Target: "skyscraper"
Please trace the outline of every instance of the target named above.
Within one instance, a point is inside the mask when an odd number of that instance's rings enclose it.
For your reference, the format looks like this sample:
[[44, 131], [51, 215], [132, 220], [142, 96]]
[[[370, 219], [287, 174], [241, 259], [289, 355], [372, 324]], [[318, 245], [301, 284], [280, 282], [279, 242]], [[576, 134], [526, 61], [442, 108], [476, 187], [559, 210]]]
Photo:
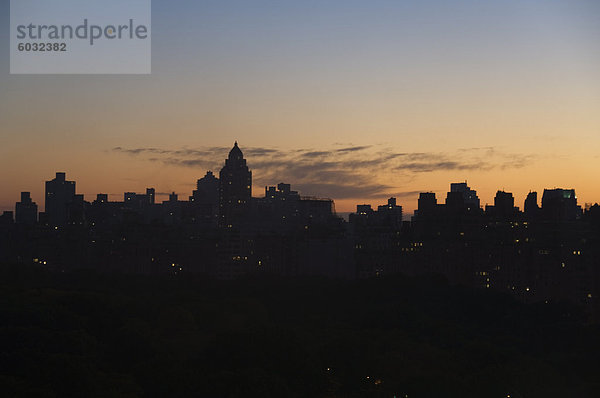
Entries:
[[420, 193], [418, 201], [418, 210], [417, 214], [419, 219], [430, 218], [435, 214], [437, 206], [438, 206], [436, 197], [435, 193], [431, 192], [423, 192], [425, 193]]
[[574, 189], [564, 189], [556, 188], [554, 189], [545, 189], [542, 198], [542, 213], [545, 220], [549, 221], [558, 222], [573, 221], [581, 215], [581, 208], [577, 204], [577, 198]]
[[514, 206], [514, 198], [512, 193], [498, 190], [496, 194], [494, 201], [494, 214], [497, 219], [504, 220], [511, 220], [515, 217], [519, 210]]
[[537, 192], [529, 192], [524, 203], [524, 212], [527, 219], [532, 220], [536, 219], [539, 214], [540, 209], [538, 205], [538, 197]]
[[30, 192], [21, 192], [21, 201], [16, 203], [15, 212], [15, 220], [17, 224], [23, 224], [32, 225], [37, 222], [37, 214], [38, 208], [36, 203], [31, 200]]
[[75, 196], [75, 181], [66, 181], [66, 174], [63, 172], [57, 172], [55, 178], [50, 181], [46, 181], [45, 194], [45, 211], [48, 222], [51, 227], [57, 227], [66, 225], [68, 218], [68, 207], [70, 203], [72, 203]]
[[215, 177], [212, 171], [207, 171], [206, 175], [202, 178], [197, 181], [197, 189], [193, 191], [193, 193], [189, 200], [197, 204], [204, 205], [211, 205], [218, 206], [219, 200], [219, 179]]
[[232, 227], [240, 221], [249, 209], [251, 198], [252, 174], [248, 167], [241, 151], [236, 141], [225, 162], [225, 166], [221, 169], [219, 179], [219, 212], [222, 225]]
[[462, 196], [464, 205], [466, 206], [468, 210], [476, 209], [480, 209], [480, 200], [477, 195], [476, 191], [471, 189], [467, 184], [467, 182], [462, 183], [451, 183], [451, 193], [460, 193]]

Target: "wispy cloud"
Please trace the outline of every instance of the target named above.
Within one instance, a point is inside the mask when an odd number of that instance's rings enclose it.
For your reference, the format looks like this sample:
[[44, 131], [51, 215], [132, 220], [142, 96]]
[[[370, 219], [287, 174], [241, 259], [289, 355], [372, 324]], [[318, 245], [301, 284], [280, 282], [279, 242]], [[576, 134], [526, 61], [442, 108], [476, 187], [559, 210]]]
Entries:
[[[532, 163], [536, 159], [535, 155], [507, 153], [493, 147], [471, 148], [463, 148], [446, 152], [397, 152], [392, 148], [381, 145], [363, 146], [346, 145], [341, 148], [321, 149], [306, 148], [286, 151], [277, 148], [259, 147], [241, 147], [253, 172], [254, 181], [256, 186], [272, 185], [282, 181], [290, 182], [304, 194], [332, 197], [336, 199], [373, 198], [388, 196], [415, 195], [419, 192], [397, 192], [398, 188], [391, 183], [380, 182], [388, 176], [396, 178], [400, 175], [406, 180], [425, 173], [456, 171], [489, 171], [495, 169], [522, 168]], [[169, 149], [148, 147], [134, 148], [115, 147], [112, 151], [148, 161], [157, 162], [176, 167], [198, 168], [200, 174], [205, 170], [219, 170], [230, 148], [224, 147], [212, 147]]]
[[470, 163], [455, 161], [427, 161], [403, 163], [396, 167], [395, 170], [406, 170], [417, 173], [427, 173], [437, 171], [466, 170], [488, 170], [494, 167], [480, 161]]
[[355, 146], [353, 147], [349, 147], [338, 149], [337, 148], [336, 152], [356, 152], [365, 150], [371, 148], [371, 146]]

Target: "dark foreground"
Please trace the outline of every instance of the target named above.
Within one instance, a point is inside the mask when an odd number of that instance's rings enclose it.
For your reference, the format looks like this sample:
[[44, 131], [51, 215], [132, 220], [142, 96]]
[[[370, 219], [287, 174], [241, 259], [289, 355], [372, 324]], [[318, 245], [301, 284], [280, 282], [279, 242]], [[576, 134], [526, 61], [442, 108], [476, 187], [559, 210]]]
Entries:
[[558, 303], [525, 305], [499, 293], [450, 286], [440, 277], [419, 278], [397, 277], [362, 281], [258, 279], [222, 282], [187, 276], [175, 279], [86, 273], [52, 274], [37, 269], [5, 266], [0, 268], [0, 386], [5, 397], [433, 397], [600, 397], [600, 327], [586, 324], [584, 315], [576, 307]]

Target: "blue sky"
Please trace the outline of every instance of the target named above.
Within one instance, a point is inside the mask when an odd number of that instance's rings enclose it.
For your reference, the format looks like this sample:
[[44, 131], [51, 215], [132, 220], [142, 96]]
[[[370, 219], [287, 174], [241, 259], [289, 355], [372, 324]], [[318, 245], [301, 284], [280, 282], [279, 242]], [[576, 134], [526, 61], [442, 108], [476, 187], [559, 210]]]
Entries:
[[[489, 203], [498, 187], [514, 191], [519, 203], [529, 189], [540, 190], [548, 186], [574, 186], [585, 201], [600, 201], [595, 171], [600, 167], [600, 75], [600, 4], [596, 1], [174, 1], [153, 1], [152, 31], [153, 73], [149, 76], [10, 76], [7, 56], [0, 58], [0, 156], [0, 208], [9, 209], [21, 190], [32, 190], [35, 201], [42, 202], [42, 183], [60, 169], [75, 177], [87, 199], [98, 192], [142, 191], [146, 186], [187, 195], [206, 168], [217, 169], [224, 154], [217, 153], [202, 169], [119, 152], [113, 148], [160, 148], [173, 151], [183, 148], [228, 147], [236, 138], [244, 148], [270, 148], [285, 152], [339, 149], [345, 146], [369, 146], [365, 153], [354, 152], [355, 160], [381, 160], [381, 171], [349, 169], [346, 161], [317, 176], [255, 168], [257, 186], [283, 181], [299, 184], [305, 193], [334, 197], [346, 211], [360, 201], [382, 201], [391, 194], [404, 198], [407, 209], [417, 202], [410, 194], [423, 190], [446, 191], [450, 182], [468, 179]], [[425, 168], [416, 172], [403, 163], [385, 163], [389, 153], [425, 154], [442, 159], [439, 164], [479, 165], [486, 156], [472, 148], [493, 148], [496, 161], [481, 167]], [[0, 0], [0, 52], [8, 54], [8, 0]], [[371, 191], [355, 190], [339, 179], [371, 179], [373, 187], [383, 187], [374, 198]], [[315, 159], [314, 170], [332, 167], [331, 159]], [[249, 166], [270, 163], [256, 154]], [[518, 159], [511, 168], [506, 159]]]

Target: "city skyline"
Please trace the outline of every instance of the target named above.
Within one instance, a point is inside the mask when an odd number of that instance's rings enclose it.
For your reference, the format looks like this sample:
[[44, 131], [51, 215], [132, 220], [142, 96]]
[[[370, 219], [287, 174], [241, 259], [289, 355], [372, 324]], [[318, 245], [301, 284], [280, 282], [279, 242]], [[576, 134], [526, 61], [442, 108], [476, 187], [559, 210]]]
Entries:
[[0, 123], [0, 225], [1, 323], [0, 376], [6, 396], [291, 397], [597, 397], [600, 393], [600, 179], [600, 0], [231, 0], [209, 1], [185, 0], [0, 0]]
[[[165, 201], [158, 200], [155, 187], [147, 187], [144, 192], [124, 192], [121, 200], [109, 200], [107, 193], [98, 193], [94, 201], [86, 201], [63, 171], [45, 183], [46, 202], [41, 211], [28, 192], [23, 192], [14, 212], [5, 212], [0, 217], [0, 260], [41, 265], [56, 270], [91, 268], [122, 272], [176, 274], [183, 272], [202, 273], [218, 279], [234, 279], [252, 274], [301, 275], [325, 275], [338, 278], [366, 278], [398, 273], [434, 272], [487, 289], [507, 291], [523, 300], [554, 300], [564, 296], [567, 283], [569, 299], [589, 307], [593, 314], [597, 297], [595, 281], [600, 204], [582, 209], [574, 189], [544, 189], [543, 193], [529, 192], [521, 212], [512, 193], [498, 190], [492, 203], [483, 206], [476, 190], [466, 182], [454, 182], [444, 197], [431, 192], [421, 192], [418, 197], [418, 209], [412, 216], [393, 196], [380, 205], [361, 204], [344, 220], [337, 216], [333, 199], [301, 195], [291, 181], [265, 187], [264, 196], [252, 195], [253, 172], [237, 140], [229, 151], [217, 175], [210, 170], [198, 181], [191, 195], [181, 198], [173, 191]], [[578, 278], [583, 273], [589, 277]]]
[[[168, 192], [157, 192], [155, 187], [147, 185], [142, 190], [127, 190], [122, 193], [107, 193], [103, 191], [94, 193], [94, 203], [119, 203], [140, 199], [153, 204], [162, 202], [156, 198], [167, 197], [166, 203], [173, 201], [202, 203], [213, 206], [222, 201], [223, 196], [233, 196], [240, 207], [236, 210], [230, 210], [235, 213], [248, 211], [252, 201], [269, 196], [272, 189], [274, 194], [284, 185], [289, 192], [291, 186], [297, 187], [294, 181], [286, 181], [274, 182], [264, 185], [264, 195], [252, 185], [252, 168], [248, 166], [247, 161], [236, 140], [228, 155], [220, 169], [219, 178], [216, 178], [212, 170], [206, 170], [206, 174], [196, 181], [196, 190], [180, 194], [174, 191]], [[492, 201], [482, 201], [477, 191], [472, 189], [466, 180], [462, 182], [450, 182], [450, 191], [447, 191], [446, 204], [452, 201], [451, 192], [465, 192], [464, 202], [473, 208], [487, 211], [498, 205], [498, 201], [506, 203], [510, 199], [510, 209], [527, 212], [527, 206], [538, 207], [538, 190], [530, 190], [521, 206], [516, 202], [513, 192], [498, 188]], [[45, 196], [39, 207], [40, 211], [56, 205], [47, 201], [52, 198], [54, 188], [49, 188], [50, 184], [68, 185], [68, 190], [61, 202], [68, 203], [77, 195], [82, 203], [92, 203], [92, 198], [76, 191], [76, 181], [69, 181], [65, 172], [57, 170], [55, 180], [45, 182]], [[434, 190], [423, 190], [419, 192], [410, 192], [416, 195], [418, 204], [415, 208], [406, 208], [400, 203], [400, 213], [408, 222], [422, 204], [423, 197], [427, 197], [436, 202], [444, 197]], [[18, 208], [30, 208], [29, 205], [38, 206], [30, 191], [20, 191], [20, 202], [16, 202], [12, 209], [4, 211], [16, 214], [18, 224], [19, 213]], [[373, 206], [385, 207], [385, 203], [370, 202], [368, 203], [355, 203], [351, 211], [338, 211], [338, 213], [347, 214], [353, 213], [362, 214], [362, 209], [369, 209]], [[335, 199], [330, 197], [307, 192], [293, 191], [295, 195], [302, 194], [298, 197], [313, 198], [320, 197], [331, 202], [335, 213]], [[550, 191], [570, 192], [576, 206], [578, 199], [574, 189], [559, 188], [555, 186], [543, 188], [544, 197]], [[146, 152], [164, 154], [164, 152], [156, 149], [130, 150], [115, 148], [121, 151], [137, 154]], [[337, 151], [350, 153], [365, 149], [364, 147], [347, 147]], [[396, 205], [398, 198], [393, 196], [386, 198], [388, 204]], [[595, 203], [579, 203], [580, 212]], [[26, 219], [37, 221], [37, 206], [33, 215], [27, 215]], [[252, 153], [270, 152], [265, 149], [250, 148]], [[229, 191], [232, 184], [241, 188]], [[187, 150], [196, 155], [199, 151]], [[427, 167], [419, 163], [414, 163], [420, 167]], [[309, 152], [309, 157], [318, 152]], [[67, 217], [65, 212], [60, 218]], [[138, 193], [145, 190], [145, 194]], [[219, 211], [215, 207], [212, 211]], [[321, 151], [318, 156], [325, 153]], [[212, 148], [215, 152], [218, 148]], [[185, 199], [180, 200], [179, 196]]]

